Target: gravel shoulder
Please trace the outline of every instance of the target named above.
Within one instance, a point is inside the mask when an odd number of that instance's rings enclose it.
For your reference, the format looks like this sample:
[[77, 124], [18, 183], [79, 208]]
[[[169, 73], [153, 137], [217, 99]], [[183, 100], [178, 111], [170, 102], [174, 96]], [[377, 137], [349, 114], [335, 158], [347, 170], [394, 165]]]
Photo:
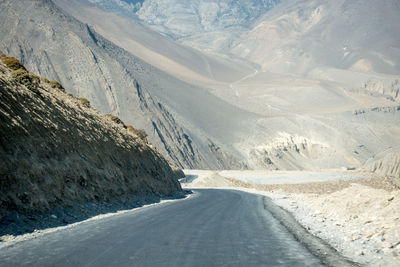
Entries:
[[182, 187], [193, 188], [213, 187], [235, 189], [267, 196], [276, 204], [292, 214], [296, 220], [312, 234], [327, 242], [344, 256], [366, 266], [400, 266], [400, 190], [387, 179], [368, 173], [357, 173], [353, 172], [355, 179], [335, 180], [323, 182], [307, 182], [296, 184], [271, 184], [266, 176], [266, 184], [253, 184], [234, 178], [230, 175], [223, 176], [227, 172], [203, 172], [198, 174], [194, 171], [190, 171], [191, 183], [182, 183]]

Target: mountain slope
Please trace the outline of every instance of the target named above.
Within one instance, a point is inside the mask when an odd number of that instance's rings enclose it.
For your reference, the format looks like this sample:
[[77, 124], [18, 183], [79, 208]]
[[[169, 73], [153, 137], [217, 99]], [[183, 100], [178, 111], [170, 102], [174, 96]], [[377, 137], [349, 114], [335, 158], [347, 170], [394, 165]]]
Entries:
[[[204, 135], [201, 129], [208, 128], [209, 123], [217, 124], [225, 119], [226, 130], [236, 127], [236, 121], [226, 119], [234, 112], [243, 117], [240, 111], [209, 94], [201, 94], [201, 90], [178, 80], [154, 68], [103, 38], [90, 28], [63, 12], [49, 0], [36, 0], [34, 1], [5, 1], [1, 3], [0, 20], [3, 26], [0, 30], [2, 41], [0, 46], [7, 53], [21, 59], [31, 70], [47, 77], [61, 81], [67, 90], [75, 95], [89, 99], [94, 107], [105, 113], [112, 113], [120, 117], [129, 124], [134, 124], [148, 132], [150, 141], [167, 157], [179, 166], [190, 168], [229, 168], [228, 164], [213, 153], [210, 144], [219, 141], [208, 142], [218, 137], [218, 133]], [[199, 103], [202, 98], [204, 102], [214, 102], [221, 107], [226, 106], [230, 113], [217, 112], [204, 107]], [[195, 114], [202, 114], [206, 117], [214, 117], [216, 120], [204, 120], [199, 124]], [[148, 100], [145, 104], [139, 94], [144, 95]], [[201, 98], [193, 98], [200, 93]], [[166, 90], [173, 93], [164, 94]], [[223, 162], [222, 166], [216, 162]]]
[[[187, 82], [197, 85], [233, 81], [239, 77], [245, 76], [251, 72], [252, 68], [245, 64], [232, 61], [215, 55], [209, 56], [194, 49], [175, 42], [143, 26], [135, 19], [119, 16], [111, 12], [112, 8], [106, 11], [100, 9], [84, 1], [77, 1], [55, 0], [54, 2], [64, 10], [79, 20], [92, 26], [101, 35], [125, 50], [157, 68]], [[107, 6], [113, 4], [109, 2]]]
[[129, 18], [139, 18], [145, 25], [154, 30], [173, 39], [205, 51], [213, 52], [222, 50], [227, 51], [227, 46], [229, 46], [234, 38], [244, 31], [262, 15], [280, 2], [280, 0], [261, 0], [257, 1], [245, 0], [214, 0], [210, 1], [194, 0], [179, 1], [175, 0], [146, 0], [142, 1], [134, 8], [128, 6], [129, 1], [86, 0], [105, 10], [110, 11]]
[[[121, 202], [134, 200], [141, 201], [182, 193], [177, 175], [171, 168], [166, 160], [156, 150], [128, 128], [93, 109], [85, 99], [78, 99], [66, 93], [59, 83], [41, 78], [29, 72], [15, 59], [1, 56], [0, 61], [0, 169], [1, 176], [0, 187], [0, 221], [16, 212], [23, 214], [31, 214], [93, 202], [97, 203], [114, 201]], [[1, 232], [10, 225], [6, 224]]]
[[[189, 94], [200, 100], [195, 103], [190, 101], [187, 90], [153, 90], [164, 86], [150, 86], [153, 93], [168, 103], [174, 103], [174, 116], [180, 119], [181, 115], [193, 111], [193, 107], [199, 103], [214, 112], [209, 112], [199, 109], [191, 116], [196, 123], [191, 125], [190, 130], [201, 124], [204, 135], [211, 135], [222, 144], [230, 144], [251, 168], [286, 169], [309, 169], [332, 168], [361, 166], [366, 159], [397, 143], [399, 114], [396, 110], [397, 103], [391, 99], [396, 96], [396, 76], [378, 74], [363, 74], [358, 72], [335, 69], [318, 68], [301, 78], [298, 71], [286, 70], [282, 71], [276, 61], [270, 71], [263, 69], [262, 60], [269, 57], [268, 51], [261, 50], [257, 55], [257, 47], [268, 47], [280, 41], [268, 34], [264, 39], [262, 35], [269, 31], [260, 26], [273, 20], [276, 13], [291, 18], [293, 13], [300, 14], [305, 18], [312, 13], [312, 7], [319, 3], [309, 0], [304, 6], [299, 2], [282, 1], [273, 8], [269, 6], [261, 7], [262, 2], [201, 1], [177, 2], [171, 1], [145, 1], [137, 13], [140, 17], [145, 10], [152, 10], [147, 15], [154, 19], [154, 23], [144, 17], [143, 27], [138, 26], [136, 17], [130, 15], [122, 19], [112, 14], [113, 10], [100, 11], [91, 5], [72, 5], [62, 0], [56, 1], [71, 14], [87, 22], [126, 49], [137, 55], [146, 54], [139, 49], [129, 49], [130, 41], [138, 42], [176, 62], [187, 62], [185, 66], [205, 79], [198, 79], [186, 74], [186, 81], [204, 86], [207, 90], [192, 90]], [[260, 35], [255, 36], [244, 50], [254, 54], [254, 58], [244, 58], [260, 64], [260, 68], [254, 66], [253, 72], [244, 76], [237, 76], [235, 80], [221, 79], [220, 73], [232, 73], [225, 65], [219, 65], [220, 72], [212, 72], [214, 77], [208, 75], [197, 59], [200, 52], [187, 54], [185, 48], [159, 37], [145, 28], [146, 26], [177, 39], [179, 43], [189, 44], [196, 48], [203, 48], [227, 53], [224, 57], [229, 57], [229, 51], [236, 53], [237, 45], [245, 41], [247, 34], [239, 35], [249, 30], [249, 35], [260, 27]], [[218, 102], [206, 100], [207, 91], [243, 110], [257, 114], [247, 119], [230, 108], [224, 107]], [[284, 28], [289, 35], [283, 35], [296, 45], [296, 31], [312, 29], [310, 25], [300, 20], [288, 21], [296, 26]], [[197, 5], [222, 3], [222, 7], [227, 13], [222, 12], [215, 18], [212, 13], [202, 13], [197, 9]], [[223, 39], [229, 34], [229, 42], [216, 45], [209, 39], [190, 39], [195, 35], [202, 37], [221, 31]], [[200, 13], [205, 21], [211, 21], [206, 28], [200, 29], [196, 17]], [[186, 55], [186, 59], [182, 61], [176, 57], [176, 49]], [[169, 29], [174, 22], [181, 26], [168, 33], [162, 29]], [[254, 14], [254, 18], [247, 18], [244, 11], [246, 7]], [[298, 70], [302, 70], [303, 62], [299, 56]], [[326, 20], [335, 19], [326, 12]], [[366, 114], [359, 116], [357, 111], [365, 111]], [[377, 111], [386, 109], [391, 111], [386, 113]], [[106, 23], [99, 19], [107, 16]], [[256, 5], [260, 10], [251, 11]], [[234, 124], [231, 117], [240, 122]], [[113, 30], [105, 25], [114, 25]], [[151, 64], [156, 65], [151, 60], [146, 60]], [[179, 4], [177, 9], [172, 3]], [[170, 65], [175, 69], [176, 65]]]
[[284, 1], [275, 8], [265, 14], [252, 29], [239, 38], [232, 48], [234, 53], [258, 63], [266, 70], [284, 73], [306, 74], [316, 68], [327, 67], [365, 72], [375, 72], [395, 75], [400, 73], [400, 40], [399, 19], [400, 6], [398, 1], [394, 0], [376, 1], [372, 0], [362, 1], [350, 1], [346, 0], [334, 1], [323, 1], [310, 0], [306, 1]]
[[[191, 168], [234, 168], [305, 169], [360, 167], [371, 157], [399, 143], [400, 130], [398, 61], [397, 54], [398, 36], [396, 0], [386, 0], [380, 5], [375, 1], [341, 1], [335, 2], [310, 0], [292, 1], [189, 1], [185, 2], [146, 0], [139, 6], [121, 7], [121, 1], [76, 1], [55, 0], [65, 11], [60, 10], [49, 1], [38, 0], [31, 2], [10, 1], [3, 4], [2, 14], [5, 27], [0, 30], [1, 47], [26, 62], [31, 68], [52, 78], [61, 80], [68, 90], [88, 98], [101, 110], [119, 115], [123, 120], [145, 129], [155, 146], [179, 166]], [[193, 48], [205, 48], [222, 53], [214, 58]], [[352, 28], [347, 22], [354, 24], [355, 33], [348, 30]], [[82, 92], [73, 91], [79, 83]], [[82, 24], [71, 16], [93, 25]], [[25, 9], [33, 3], [35, 8]], [[215, 33], [219, 36], [214, 44]], [[181, 43], [193, 45], [189, 48]]]

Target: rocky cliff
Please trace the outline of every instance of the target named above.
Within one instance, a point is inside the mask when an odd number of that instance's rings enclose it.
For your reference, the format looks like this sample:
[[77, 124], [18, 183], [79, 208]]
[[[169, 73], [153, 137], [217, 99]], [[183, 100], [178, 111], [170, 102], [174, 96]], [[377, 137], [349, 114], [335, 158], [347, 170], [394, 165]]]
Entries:
[[0, 214], [1, 230], [7, 229], [6, 225], [17, 220], [4, 221], [16, 212], [20, 214], [30, 214], [91, 203], [128, 202], [132, 200], [141, 201], [183, 193], [178, 182], [180, 170], [172, 170], [167, 161], [147, 141], [133, 126], [126, 126], [115, 116], [105, 116], [91, 106], [87, 99], [74, 97], [66, 93], [60, 83], [42, 78], [28, 71], [15, 58], [7, 57], [2, 54], [0, 60], [0, 205]]
[[400, 147], [395, 147], [397, 148], [392, 148], [378, 154], [372, 158], [371, 158], [365, 163], [364, 168], [365, 169], [372, 172], [377, 173], [378, 175], [387, 177], [396, 185], [400, 188]]

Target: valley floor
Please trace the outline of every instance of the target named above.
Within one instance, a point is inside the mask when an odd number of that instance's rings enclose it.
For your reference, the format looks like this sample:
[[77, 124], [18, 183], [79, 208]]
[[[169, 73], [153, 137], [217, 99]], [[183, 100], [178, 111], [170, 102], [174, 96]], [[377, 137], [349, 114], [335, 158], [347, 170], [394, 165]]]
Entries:
[[400, 266], [400, 190], [391, 184], [388, 180], [365, 173], [342, 171], [307, 172], [277, 172], [255, 171], [205, 171], [185, 170], [186, 178], [182, 179], [181, 183], [184, 188], [224, 188], [235, 189], [267, 196], [271, 198], [273, 202], [293, 214], [296, 219], [310, 232], [328, 242], [341, 253], [345, 256], [367, 266]]

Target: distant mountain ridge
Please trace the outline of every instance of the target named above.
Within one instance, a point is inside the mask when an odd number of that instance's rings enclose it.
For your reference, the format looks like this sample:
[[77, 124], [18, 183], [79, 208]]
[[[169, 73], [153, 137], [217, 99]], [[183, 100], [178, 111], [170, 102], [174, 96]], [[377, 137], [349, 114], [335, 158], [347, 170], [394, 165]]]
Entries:
[[103, 9], [118, 13], [118, 14], [122, 15], [131, 16], [137, 12], [142, 6], [144, 0], [87, 0], [87, 1], [100, 7]]
[[94, 4], [107, 11], [121, 14], [122, 10], [128, 11], [121, 2], [127, 5], [138, 5], [137, 10], [130, 9], [131, 17], [137, 18], [145, 25], [184, 44], [203, 50], [235, 55], [249, 60], [258, 64], [265, 70], [276, 72], [307, 74], [315, 68], [325, 67], [382, 73], [395, 75], [400, 73], [398, 50], [400, 41], [396, 25], [400, 22], [397, 15], [400, 10], [397, 0], [386, 0], [381, 3], [373, 0], [363, 1], [335, 1], [297, 0], [291, 1], [285, 0], [241, 1], [223, 0], [204, 1], [196, 0], [185, 1], [171, 0], [146, 0], [140, 3], [118, 0], [109, 1], [99, 0], [89, 0]]
[[207, 50], [211, 47], [209, 43], [221, 48], [228, 45], [231, 40], [232, 36], [240, 34], [247, 29], [261, 16], [276, 5], [282, 0], [260, 0], [256, 1], [248, 0], [216, 0], [210, 1], [188, 0], [184, 1], [176, 0], [144, 0], [139, 3], [137, 1], [115, 0], [110, 1], [104, 0], [86, 0], [105, 10], [132, 17], [136, 17], [146, 25], [158, 32], [187, 44]]
[[395, 0], [375, 1], [376, 0], [356, 1], [341, 0], [337, 1], [321, 0], [308, 0], [306, 1], [284, 1], [270, 12], [266, 13], [249, 31], [236, 40], [230, 50], [235, 54], [248, 59], [261, 65], [263, 70], [284, 73], [293, 73], [303, 75], [307, 75], [315, 69], [330, 68], [343, 69], [358, 72], [380, 73], [394, 75], [400, 75], [400, 38], [399, 19], [400, 6], [399, 1]]

